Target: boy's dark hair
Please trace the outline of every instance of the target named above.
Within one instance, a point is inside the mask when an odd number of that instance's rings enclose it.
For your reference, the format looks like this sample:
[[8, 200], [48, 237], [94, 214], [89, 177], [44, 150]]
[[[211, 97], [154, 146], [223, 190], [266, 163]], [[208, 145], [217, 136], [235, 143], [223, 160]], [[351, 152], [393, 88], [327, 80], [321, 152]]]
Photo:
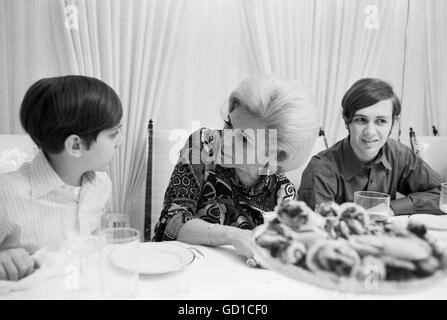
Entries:
[[120, 124], [122, 116], [122, 107], [119, 97], [113, 89], [101, 80], [86, 76], [71, 75], [59, 77], [45, 78], [33, 84], [27, 91], [22, 102], [20, 112], [20, 120], [23, 127], [39, 148], [48, 153], [59, 153], [63, 151], [66, 138], [71, 134], [75, 134], [81, 137], [88, 148], [102, 130], [110, 129]]
[[392, 86], [383, 80], [372, 78], [366, 78], [356, 81], [345, 94], [342, 100], [342, 113], [346, 124], [351, 123], [354, 116], [357, 111], [375, 104], [379, 102], [379, 101], [391, 99], [393, 109], [392, 114], [393, 120], [397, 120], [401, 111], [401, 105], [399, 99], [394, 92]]

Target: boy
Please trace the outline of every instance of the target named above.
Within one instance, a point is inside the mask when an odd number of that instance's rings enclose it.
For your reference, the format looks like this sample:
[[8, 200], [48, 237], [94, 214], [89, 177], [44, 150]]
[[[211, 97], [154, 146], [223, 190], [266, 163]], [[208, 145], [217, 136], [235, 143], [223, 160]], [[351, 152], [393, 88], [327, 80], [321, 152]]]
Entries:
[[[299, 199], [305, 201], [312, 209], [317, 204], [327, 201], [334, 201], [340, 203], [353, 201], [355, 191], [363, 190], [384, 192], [391, 196], [391, 205], [392, 215], [422, 213], [443, 214], [439, 209], [439, 202], [440, 186], [442, 179], [430, 166], [412, 152], [409, 148], [390, 138], [391, 131], [394, 125], [398, 120], [401, 110], [400, 101], [389, 84], [379, 79], [366, 78], [357, 81], [345, 94], [342, 100], [343, 116], [349, 135], [330, 148], [313, 157], [303, 173], [302, 180], [299, 190]], [[397, 192], [403, 194], [404, 198], [396, 199]]]
[[21, 106], [20, 115], [21, 124], [40, 150], [31, 162], [23, 164], [17, 171], [8, 173], [0, 177], [0, 249], [0, 277], [16, 280], [32, 272], [30, 255], [40, 248], [57, 244], [70, 232], [78, 232], [82, 235], [87, 235], [100, 227], [101, 217], [111, 196], [111, 182], [105, 171], [121, 141], [120, 131], [122, 114], [122, 106], [119, 98], [112, 88], [98, 79], [82, 76], [66, 76], [42, 79], [31, 86], [26, 93]]

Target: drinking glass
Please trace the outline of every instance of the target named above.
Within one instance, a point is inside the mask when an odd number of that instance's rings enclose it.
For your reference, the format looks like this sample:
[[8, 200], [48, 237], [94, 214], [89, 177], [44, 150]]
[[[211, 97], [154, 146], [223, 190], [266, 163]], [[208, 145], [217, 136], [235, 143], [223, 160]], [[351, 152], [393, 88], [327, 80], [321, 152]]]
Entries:
[[439, 206], [440, 210], [446, 213], [447, 213], [447, 183], [442, 183], [441, 185], [440, 202]]
[[[89, 222], [85, 223], [81, 223], [79, 215], [74, 213], [73, 214], [63, 213], [60, 218], [61, 224], [61, 232], [60, 241], [57, 246], [64, 258], [61, 266], [65, 275], [64, 282], [64, 298], [69, 299], [93, 299], [100, 298], [100, 275], [102, 251], [105, 247], [105, 236], [96, 232], [99, 228], [95, 230], [91, 230]], [[100, 216], [99, 211], [97, 216]]]
[[390, 217], [390, 196], [385, 193], [370, 191], [358, 191], [354, 193], [354, 203], [361, 206], [366, 209], [370, 216], [372, 220], [386, 222]]
[[109, 228], [102, 230], [101, 235], [104, 235], [106, 246], [103, 252], [101, 268], [101, 294], [103, 299], [132, 299], [137, 298], [138, 291], [139, 269], [139, 254], [140, 232], [132, 228]]
[[130, 227], [130, 218], [128, 214], [122, 213], [117, 213], [113, 212], [111, 213], [106, 213], [103, 218], [102, 225], [103, 225], [103, 229], [114, 228], [126, 228]]

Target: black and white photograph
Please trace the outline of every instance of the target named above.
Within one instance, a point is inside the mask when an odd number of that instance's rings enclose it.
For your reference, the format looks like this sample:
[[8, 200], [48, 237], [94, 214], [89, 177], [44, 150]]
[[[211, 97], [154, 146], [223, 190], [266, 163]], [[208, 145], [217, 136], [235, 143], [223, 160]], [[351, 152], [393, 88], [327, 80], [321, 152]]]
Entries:
[[182, 318], [200, 318], [253, 316], [271, 318], [279, 308], [272, 301], [311, 300], [447, 300], [447, 0], [0, 0], [0, 300], [119, 300], [174, 301], [168, 312]]

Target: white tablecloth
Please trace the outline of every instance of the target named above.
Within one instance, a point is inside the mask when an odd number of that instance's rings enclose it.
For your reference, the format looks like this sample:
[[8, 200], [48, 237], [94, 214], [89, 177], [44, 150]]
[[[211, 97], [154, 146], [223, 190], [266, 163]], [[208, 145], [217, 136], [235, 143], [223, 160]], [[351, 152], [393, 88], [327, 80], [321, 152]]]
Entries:
[[[249, 299], [261, 300], [270, 299], [372, 299], [447, 299], [447, 277], [432, 287], [421, 289], [417, 292], [403, 293], [395, 295], [355, 294], [340, 292], [324, 289], [292, 279], [270, 270], [248, 267], [243, 257], [237, 255], [232, 248], [228, 247], [213, 248], [204, 246], [193, 246], [179, 242], [172, 242], [188, 247], [194, 247], [200, 250], [204, 255], [203, 259], [198, 258], [191, 264], [180, 271], [164, 275], [140, 276], [138, 299], [167, 299], [171, 300], [194, 299], [206, 300]], [[0, 295], [0, 299], [71, 299], [64, 288], [65, 275], [59, 275], [48, 280], [38, 286], [25, 290], [15, 291]]]

